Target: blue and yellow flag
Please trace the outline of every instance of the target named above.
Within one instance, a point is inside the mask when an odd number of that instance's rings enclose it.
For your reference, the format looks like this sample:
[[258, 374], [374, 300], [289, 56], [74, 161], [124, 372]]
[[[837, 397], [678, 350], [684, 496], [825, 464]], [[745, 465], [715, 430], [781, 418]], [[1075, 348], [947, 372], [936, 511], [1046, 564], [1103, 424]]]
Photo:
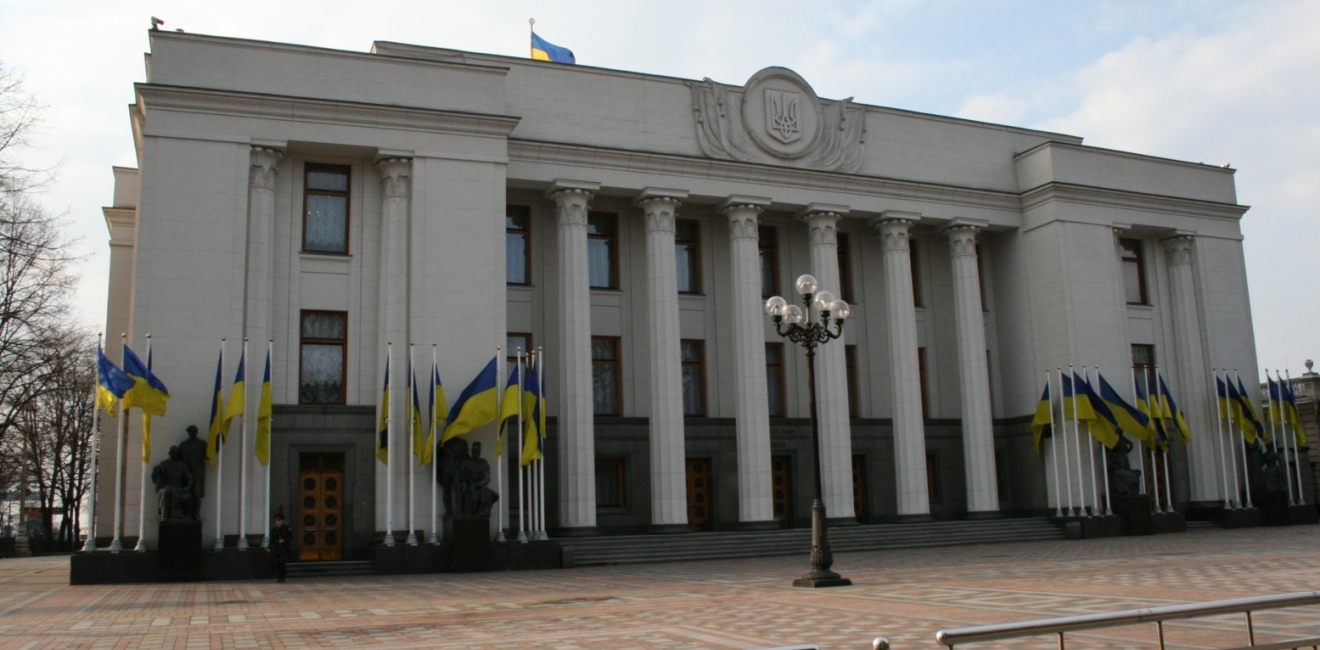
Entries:
[[1216, 373], [1216, 386], [1218, 409], [1219, 419], [1232, 423], [1233, 417], [1233, 403], [1230, 399], [1225, 383], [1221, 377]]
[[[1244, 431], [1250, 427], [1255, 431], [1256, 435], [1261, 437], [1267, 442], [1271, 441], [1271, 436], [1265, 429], [1261, 421], [1257, 416], [1250, 393], [1246, 391], [1239, 376], [1237, 380], [1236, 390], [1239, 407], [1239, 424]], [[1229, 379], [1230, 389], [1233, 389], [1233, 382]]]
[[1284, 419], [1293, 429], [1296, 442], [1299, 448], [1307, 444], [1307, 439], [1296, 401], [1295, 395], [1292, 390], [1290, 383], [1280, 377], [1280, 382], [1284, 412]]
[[135, 385], [123, 394], [123, 408], [139, 408], [146, 414], [160, 416], [166, 414], [166, 404], [170, 397], [169, 391], [160, 379], [153, 374], [149, 368], [126, 344], [123, 348], [125, 373], [134, 380]]
[[106, 357], [100, 344], [98, 341], [98, 369], [97, 406], [113, 417], [116, 413], [116, 401], [122, 398], [127, 391], [134, 387], [135, 381]]
[[1065, 375], [1062, 382], [1063, 386], [1063, 416], [1065, 420], [1094, 420], [1096, 415], [1085, 395], [1080, 393], [1075, 373], [1070, 377]]
[[211, 408], [210, 423], [206, 456], [211, 465], [216, 465], [219, 452], [226, 440], [228, 429], [228, 424], [224, 417], [224, 407], [222, 390], [223, 347], [217, 362]]
[[1088, 433], [1107, 448], [1114, 449], [1119, 439], [1117, 428], [1116, 417], [1086, 379], [1074, 375], [1076, 383], [1075, 390], [1077, 394], [1078, 408], [1079, 413], [1083, 412], [1082, 402], [1087, 403], [1096, 416], [1088, 421]]
[[1268, 401], [1269, 414], [1268, 419], [1273, 420], [1277, 419], [1282, 425], [1283, 419], [1281, 416], [1283, 412], [1281, 403], [1280, 386], [1267, 373]]
[[516, 364], [511, 371], [503, 394], [497, 428], [496, 458], [500, 458], [503, 452], [505, 432], [510, 424], [510, 420], [515, 420], [522, 412], [521, 408], [523, 391], [520, 375], [520, 366]]
[[1053, 433], [1052, 414], [1052, 404], [1048, 380], [1036, 408], [1031, 425], [1031, 430], [1038, 455], [1042, 455], [1042, 441], [1046, 438], [1052, 438]]
[[227, 431], [231, 426], [234, 418], [245, 414], [246, 408], [246, 396], [245, 381], [246, 377], [245, 364], [245, 351], [240, 355], [240, 360], [232, 387], [224, 417], [225, 426]]
[[1145, 388], [1145, 376], [1143, 376], [1143, 382], [1136, 385], [1136, 397], [1138, 409], [1148, 417], [1150, 435], [1147, 441], [1147, 446], [1153, 449], [1158, 449], [1164, 452], [1168, 452], [1168, 436], [1163, 425], [1163, 416], [1158, 401], [1153, 393], [1148, 394]]
[[425, 454], [422, 463], [433, 463], [437, 432], [441, 432], [448, 417], [447, 403], [437, 364], [433, 360], [433, 367], [430, 396], [430, 425], [425, 444]]
[[1158, 375], [1158, 380], [1161, 406], [1165, 414], [1165, 418], [1172, 422], [1174, 431], [1183, 445], [1189, 444], [1191, 439], [1190, 431], [1183, 414], [1179, 408], [1162, 376]]
[[[1243, 414], [1241, 397], [1232, 381], [1228, 380], [1225, 394], [1226, 402], [1221, 408], [1221, 414], [1227, 414], [1225, 418], [1230, 424], [1236, 423], [1241, 431], [1244, 438], [1248, 444], [1254, 446], [1258, 438], [1256, 429], [1251, 423], [1250, 419]], [[1263, 426], [1261, 432], [1263, 435]]]
[[1100, 398], [1115, 418], [1115, 422], [1119, 429], [1136, 439], [1148, 443], [1152, 441], [1148, 416], [1139, 409], [1127, 403], [1107, 381], [1101, 374], [1097, 373], [1100, 389]]
[[261, 388], [261, 392], [257, 415], [257, 429], [255, 443], [255, 455], [260, 464], [264, 466], [269, 464], [272, 409], [271, 362], [271, 354], [268, 348]]
[[575, 64], [576, 62], [573, 52], [567, 48], [551, 44], [539, 36], [533, 33], [532, 37], [531, 58], [535, 60], [549, 61], [558, 63], [571, 64]]
[[390, 359], [387, 355], [387, 362], [385, 367], [384, 382], [380, 407], [380, 415], [376, 448], [376, 457], [384, 464], [388, 466], [389, 460], [389, 431], [390, 389], [389, 385], [390, 377]]
[[497, 415], [497, 358], [492, 358], [479, 374], [473, 379], [460, 395], [450, 414], [444, 430], [441, 442], [466, 434], [495, 420]]
[[544, 421], [541, 400], [542, 396], [538, 394], [540, 383], [540, 365], [535, 362], [535, 356], [529, 366], [527, 376], [523, 389], [524, 422], [523, 444], [520, 456], [520, 465], [525, 466], [534, 460], [542, 458], [542, 435]]
[[426, 464], [426, 439], [424, 434], [425, 426], [423, 415], [420, 409], [420, 402], [415, 373], [415, 368], [411, 367], [410, 360], [409, 379], [409, 389], [411, 394], [410, 411], [409, 417], [410, 422], [413, 452], [418, 464]]

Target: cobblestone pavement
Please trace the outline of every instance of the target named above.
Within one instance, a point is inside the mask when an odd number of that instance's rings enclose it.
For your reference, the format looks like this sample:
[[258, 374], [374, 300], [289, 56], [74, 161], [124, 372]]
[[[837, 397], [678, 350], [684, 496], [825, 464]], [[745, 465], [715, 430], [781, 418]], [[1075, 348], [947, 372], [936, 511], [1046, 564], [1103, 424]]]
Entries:
[[[569, 570], [456, 575], [312, 578], [282, 584], [233, 582], [174, 585], [68, 586], [68, 557], [0, 560], [0, 648], [241, 650], [270, 648], [597, 649], [735, 649], [814, 643], [824, 650], [867, 649], [873, 636], [886, 635], [895, 649], [936, 648], [934, 633], [943, 628], [1258, 595], [1320, 590], [1320, 525], [1269, 529], [1203, 530], [1161, 536], [838, 554], [834, 568], [854, 581], [854, 587], [816, 590], [793, 588], [790, 581], [805, 569], [807, 557], [581, 568]], [[1165, 626], [1170, 648], [1225, 647], [1246, 642], [1242, 616], [1199, 619]], [[1257, 641], [1320, 634], [1320, 606], [1256, 614]], [[1068, 636], [1068, 648], [1144, 649], [1156, 647], [1153, 624]], [[1002, 644], [977, 644], [971, 648], [1056, 648], [1056, 639], [1039, 638]]]

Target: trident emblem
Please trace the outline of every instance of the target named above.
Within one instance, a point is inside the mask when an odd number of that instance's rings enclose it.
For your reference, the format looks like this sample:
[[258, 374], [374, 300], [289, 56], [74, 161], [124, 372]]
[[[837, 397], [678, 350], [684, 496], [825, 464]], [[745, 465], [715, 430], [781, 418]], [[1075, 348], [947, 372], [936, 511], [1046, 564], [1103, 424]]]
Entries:
[[767, 128], [771, 135], [785, 144], [793, 142], [801, 137], [799, 118], [799, 107], [800, 95], [794, 92], [779, 90], [767, 89], [765, 92]]

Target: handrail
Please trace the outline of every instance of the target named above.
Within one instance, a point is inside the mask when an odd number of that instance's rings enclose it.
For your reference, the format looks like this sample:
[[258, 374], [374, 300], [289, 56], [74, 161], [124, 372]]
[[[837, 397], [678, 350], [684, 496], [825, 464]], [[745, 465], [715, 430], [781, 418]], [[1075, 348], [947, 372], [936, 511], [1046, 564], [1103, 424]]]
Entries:
[[1163, 644], [1163, 621], [1246, 612], [1247, 633], [1250, 643], [1254, 644], [1254, 631], [1251, 618], [1252, 611], [1320, 604], [1320, 591], [1307, 592], [1135, 609], [1112, 612], [940, 630], [936, 634], [936, 641], [950, 649], [959, 644], [1050, 634], [1057, 634], [1061, 637], [1068, 632], [1155, 622], [1159, 627], [1160, 648]]

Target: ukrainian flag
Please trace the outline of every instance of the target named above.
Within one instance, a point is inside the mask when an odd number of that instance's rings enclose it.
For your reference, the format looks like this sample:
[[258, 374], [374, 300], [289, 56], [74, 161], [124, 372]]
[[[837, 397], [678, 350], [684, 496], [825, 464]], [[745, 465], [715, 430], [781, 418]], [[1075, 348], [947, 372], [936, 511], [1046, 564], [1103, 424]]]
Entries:
[[98, 365], [97, 406], [112, 416], [116, 414], [116, 401], [122, 398], [127, 391], [134, 387], [135, 381], [106, 357], [101, 346], [98, 341]]
[[168, 389], [126, 344], [123, 348], [124, 360], [124, 371], [134, 380], [135, 385], [123, 394], [124, 408], [139, 407], [147, 415], [164, 415], [166, 411], [166, 404], [170, 397]]
[[417, 459], [418, 464], [424, 464], [426, 455], [425, 451], [426, 441], [424, 434], [424, 425], [423, 416], [420, 410], [420, 404], [415, 373], [415, 369], [410, 367], [409, 376], [409, 382], [411, 397], [410, 424], [412, 431], [413, 452]]
[[223, 347], [218, 359], [214, 385], [212, 393], [213, 398], [211, 408], [210, 424], [206, 457], [212, 466], [216, 464], [220, 448], [226, 441], [228, 429], [228, 424], [224, 417], [224, 407], [222, 391], [222, 381]]
[[1042, 454], [1042, 442], [1044, 438], [1052, 438], [1053, 433], [1052, 414], [1052, 406], [1049, 383], [1047, 383], [1036, 408], [1035, 414], [1031, 423], [1031, 430], [1038, 455]]
[[[1283, 411], [1281, 407], [1280, 387], [1280, 383], [1276, 383], [1267, 373], [1267, 380], [1269, 403], [1268, 401], [1269, 415], [1267, 419], [1274, 419], [1276, 414], [1282, 415]], [[1281, 423], [1284, 418], [1279, 418]]]
[[1226, 421], [1231, 422], [1233, 411], [1224, 380], [1216, 374], [1216, 385], [1219, 419]]
[[1307, 444], [1307, 440], [1294, 394], [1289, 383], [1281, 379], [1280, 383], [1283, 401], [1285, 419], [1293, 429], [1296, 442], [1299, 448]]
[[228, 403], [228, 407], [225, 412], [224, 421], [227, 432], [234, 418], [245, 414], [246, 397], [245, 384], [246, 373], [245, 368], [245, 351], [240, 357], [240, 362], [238, 366]]
[[571, 64], [576, 64], [574, 53], [569, 49], [552, 44], [533, 33], [532, 40], [531, 58], [535, 60], [549, 61], [558, 63]]
[[[1249, 393], [1245, 389], [1238, 376], [1236, 389], [1239, 408], [1239, 421], [1241, 428], [1245, 431], [1250, 427], [1268, 443], [1271, 437], [1265, 430], [1263, 425], [1257, 415]], [[1229, 381], [1230, 391], [1233, 387], [1233, 382]]]
[[1189, 444], [1191, 439], [1190, 431], [1183, 414], [1177, 405], [1161, 374], [1158, 378], [1161, 406], [1165, 413], [1165, 417], [1174, 423], [1174, 430], [1183, 445]]
[[388, 466], [389, 460], [389, 417], [390, 403], [389, 399], [390, 393], [389, 385], [390, 375], [390, 360], [388, 356], [385, 368], [385, 374], [380, 411], [376, 456], [382, 463]]
[[1090, 420], [1095, 419], [1096, 415], [1090, 404], [1083, 395], [1078, 395], [1079, 391], [1077, 384], [1081, 383], [1074, 373], [1072, 378], [1064, 376], [1063, 389], [1063, 415], [1065, 420]]
[[469, 384], [460, 395], [454, 407], [451, 411], [442, 436], [442, 443], [452, 438], [466, 434], [495, 420], [497, 415], [496, 397], [498, 392], [496, 366], [497, 358], [492, 358], [484, 368]]
[[1143, 384], [1136, 385], [1136, 397], [1139, 410], [1148, 417], [1150, 435], [1147, 442], [1148, 447], [1167, 452], [1167, 434], [1164, 429], [1162, 418], [1158, 402], [1153, 394], [1147, 395]]
[[1085, 378], [1076, 378], [1078, 401], [1086, 401], [1095, 414], [1094, 418], [1088, 421], [1088, 432], [1093, 437], [1107, 448], [1114, 449], [1119, 439], [1117, 431], [1116, 417], [1101, 398], [1096, 393], [1090, 383]]
[[523, 392], [520, 378], [519, 365], [515, 365], [511, 372], [503, 394], [497, 432], [496, 458], [502, 457], [504, 442], [504, 432], [510, 421], [516, 419], [521, 413], [520, 398]]
[[269, 464], [272, 409], [271, 362], [271, 355], [268, 349], [261, 389], [261, 393], [257, 416], [257, 429], [255, 445], [255, 454], [258, 461], [264, 466]]
[[523, 447], [520, 457], [520, 465], [525, 466], [531, 462], [542, 457], [541, 448], [541, 436], [539, 432], [543, 430], [543, 412], [542, 405], [537, 392], [539, 386], [540, 366], [534, 362], [529, 367], [526, 384], [523, 389], [524, 412], [530, 414], [525, 420]]
[[447, 403], [440, 377], [438, 373], [438, 367], [433, 361], [433, 371], [432, 375], [430, 412], [431, 416], [431, 422], [425, 445], [425, 453], [422, 463], [430, 463], [434, 461], [434, 452], [437, 432], [441, 431], [444, 423], [448, 417]]
[[1151, 437], [1148, 416], [1125, 401], [1109, 383], [1098, 372], [1098, 378], [1100, 386], [1100, 398], [1115, 417], [1115, 421], [1119, 429], [1138, 440], [1150, 443]]

